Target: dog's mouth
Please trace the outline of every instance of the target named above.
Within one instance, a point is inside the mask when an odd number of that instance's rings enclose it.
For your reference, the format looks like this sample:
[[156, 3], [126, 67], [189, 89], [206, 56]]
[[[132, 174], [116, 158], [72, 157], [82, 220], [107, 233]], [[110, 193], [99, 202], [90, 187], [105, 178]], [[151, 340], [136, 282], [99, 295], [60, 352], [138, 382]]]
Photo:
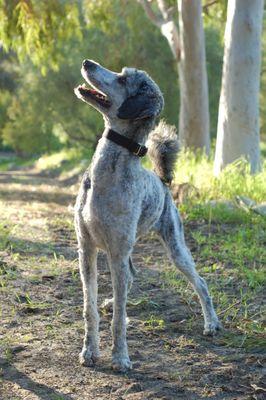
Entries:
[[100, 105], [106, 108], [109, 108], [111, 105], [111, 103], [107, 96], [104, 93], [100, 92], [93, 88], [88, 88], [85, 84], [77, 86], [77, 89], [82, 97], [85, 99], [83, 100], [93, 100], [97, 102]]

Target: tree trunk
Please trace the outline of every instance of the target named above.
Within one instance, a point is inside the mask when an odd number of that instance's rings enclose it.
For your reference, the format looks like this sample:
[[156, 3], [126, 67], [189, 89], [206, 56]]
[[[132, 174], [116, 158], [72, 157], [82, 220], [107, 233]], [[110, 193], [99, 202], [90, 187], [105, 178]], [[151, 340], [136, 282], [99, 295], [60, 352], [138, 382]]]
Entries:
[[205, 149], [208, 155], [210, 148], [209, 119], [208, 88], [206, 65], [205, 44], [202, 16], [202, 8], [201, 1], [197, 0], [178, 0], [179, 18], [180, 54], [179, 71], [180, 93], [180, 105], [179, 134], [181, 143], [184, 147]]
[[217, 176], [226, 165], [241, 157], [245, 157], [250, 163], [251, 174], [257, 172], [260, 166], [259, 133], [259, 94], [261, 50], [261, 35], [263, 11], [263, 0], [229, 0], [227, 10], [227, 19], [225, 33], [225, 42], [222, 84], [219, 108], [216, 149], [214, 167], [214, 174]]

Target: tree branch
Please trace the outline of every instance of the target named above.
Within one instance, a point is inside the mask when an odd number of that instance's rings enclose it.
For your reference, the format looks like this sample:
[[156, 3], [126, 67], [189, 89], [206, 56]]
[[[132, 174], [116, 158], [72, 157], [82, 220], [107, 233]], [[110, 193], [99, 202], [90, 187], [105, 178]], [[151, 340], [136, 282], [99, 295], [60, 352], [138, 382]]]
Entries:
[[169, 18], [173, 18], [174, 15], [178, 10], [177, 6], [173, 6], [169, 8], [167, 9], [169, 10], [167, 10]]
[[208, 14], [208, 8], [213, 5], [219, 2], [219, 0], [213, 0], [203, 6], [202, 8], [204, 13]]
[[167, 21], [169, 18], [168, 9], [167, 11], [166, 5], [164, 0], [157, 0], [158, 7], [165, 21]]
[[156, 15], [151, 6], [151, 1], [145, 0], [137, 0], [142, 6], [147, 16], [153, 24], [160, 28], [161, 28], [162, 25], [164, 21], [162, 21], [164, 20], [157, 15]]
[[179, 37], [177, 28], [174, 21], [172, 17], [173, 7], [167, 9], [166, 4], [164, 0], [157, 0], [157, 4], [160, 11], [162, 17], [157, 16], [153, 10], [151, 6], [151, 0], [136, 0], [141, 4], [145, 11], [149, 19], [160, 29], [162, 34], [167, 40], [175, 60], [179, 61], [180, 55]]

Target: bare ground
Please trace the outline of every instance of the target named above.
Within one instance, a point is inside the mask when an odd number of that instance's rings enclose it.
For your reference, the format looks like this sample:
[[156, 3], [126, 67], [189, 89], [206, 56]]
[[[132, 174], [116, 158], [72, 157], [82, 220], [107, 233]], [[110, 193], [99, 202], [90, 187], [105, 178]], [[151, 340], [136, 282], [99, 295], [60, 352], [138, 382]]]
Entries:
[[[159, 243], [155, 237], [145, 237], [136, 245], [133, 260], [139, 271], [130, 294], [128, 309], [129, 324], [128, 331], [129, 351], [135, 368], [127, 374], [114, 373], [111, 368], [110, 312], [102, 311], [100, 328], [102, 359], [95, 368], [81, 367], [78, 362], [78, 354], [82, 346], [83, 332], [82, 309], [82, 292], [78, 274], [77, 253], [72, 221], [72, 210], [78, 185], [67, 186], [58, 177], [44, 176], [33, 170], [20, 170], [0, 173], [0, 220], [3, 232], [7, 231], [7, 238], [2, 233], [2, 250], [0, 254], [0, 267], [3, 274], [0, 289], [1, 322], [0, 329], [0, 400], [30, 399], [65, 400], [76, 399], [130, 400], [151, 399], [263, 399], [263, 354], [257, 351], [234, 346], [223, 340], [223, 334], [214, 338], [207, 338], [202, 335], [203, 321], [197, 300], [192, 293], [189, 300], [163, 282], [162, 272], [169, 264]], [[110, 276], [103, 255], [99, 255], [99, 304], [106, 298], [111, 297]], [[191, 230], [196, 229], [198, 225], [186, 223], [187, 238], [196, 260], [201, 257], [191, 237]]]

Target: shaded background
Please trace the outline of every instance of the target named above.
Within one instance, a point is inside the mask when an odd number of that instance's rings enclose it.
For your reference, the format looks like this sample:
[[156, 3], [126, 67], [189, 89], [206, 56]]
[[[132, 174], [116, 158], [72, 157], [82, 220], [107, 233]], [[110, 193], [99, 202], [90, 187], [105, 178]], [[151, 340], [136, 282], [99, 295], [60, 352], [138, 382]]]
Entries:
[[[174, 61], [167, 42], [158, 29], [149, 21], [138, 1], [118, 0], [95, 1], [83, 1], [82, 18], [68, 14], [69, 24], [69, 35], [65, 34], [61, 37], [51, 34], [50, 47], [45, 46], [38, 67], [21, 51], [5, 53], [0, 46], [0, 149], [15, 151], [18, 155], [25, 156], [39, 155], [45, 152], [53, 152], [65, 147], [80, 147], [90, 149], [94, 147], [103, 126], [102, 117], [92, 109], [77, 101], [73, 93], [73, 87], [83, 81], [80, 75], [81, 62], [85, 58], [91, 58], [111, 69], [118, 71], [124, 66], [132, 66], [146, 70], [160, 86], [165, 98], [165, 108], [162, 116], [171, 124], [178, 126], [179, 104], [179, 88], [176, 62]], [[211, 133], [213, 140], [216, 134], [218, 105], [220, 92], [223, 49], [223, 38], [226, 15], [226, 2], [218, 2], [203, 13], [206, 41], [207, 64], [209, 87], [211, 127]], [[264, 28], [263, 39], [261, 98], [261, 133], [264, 140], [266, 120], [266, 55], [265, 48], [266, 34]], [[79, 1], [70, 2], [74, 8], [79, 6]], [[58, 2], [47, 2], [50, 8]], [[78, 24], [76, 28], [74, 22]]]

